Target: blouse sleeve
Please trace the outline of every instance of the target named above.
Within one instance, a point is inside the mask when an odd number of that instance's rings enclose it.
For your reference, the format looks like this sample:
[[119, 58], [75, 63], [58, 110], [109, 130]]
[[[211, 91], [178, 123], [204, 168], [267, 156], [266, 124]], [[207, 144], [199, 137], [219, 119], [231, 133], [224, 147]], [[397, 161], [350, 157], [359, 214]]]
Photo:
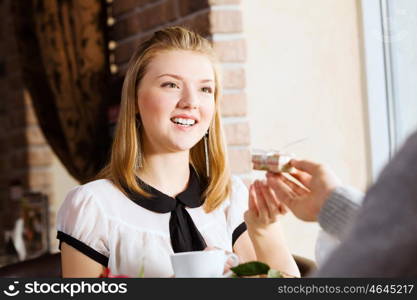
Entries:
[[246, 231], [246, 225], [244, 221], [244, 214], [248, 207], [248, 191], [245, 185], [239, 177], [233, 176], [232, 179], [232, 189], [230, 197], [230, 204], [226, 211], [226, 215], [228, 230], [232, 236], [232, 245], [234, 245], [240, 235]]
[[109, 252], [108, 241], [109, 226], [105, 214], [92, 193], [91, 193], [82, 186], [80, 186], [71, 190], [66, 197], [57, 214], [57, 237], [60, 241], [59, 249], [61, 247], [61, 243], [64, 242], [101, 264], [107, 267], [108, 263]]

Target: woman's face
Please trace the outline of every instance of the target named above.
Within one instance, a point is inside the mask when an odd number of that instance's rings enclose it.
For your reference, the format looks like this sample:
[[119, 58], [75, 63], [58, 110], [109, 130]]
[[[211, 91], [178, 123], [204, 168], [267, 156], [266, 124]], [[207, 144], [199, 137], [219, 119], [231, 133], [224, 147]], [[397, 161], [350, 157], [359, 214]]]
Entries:
[[215, 88], [213, 65], [207, 56], [195, 52], [178, 50], [171, 50], [158, 53], [151, 61], [147, 67], [145, 74], [140, 83], [138, 93], [138, 106], [143, 128], [145, 148], [153, 153], [164, 153], [188, 150], [194, 146], [205, 134], [213, 117], [215, 106], [214, 92]]

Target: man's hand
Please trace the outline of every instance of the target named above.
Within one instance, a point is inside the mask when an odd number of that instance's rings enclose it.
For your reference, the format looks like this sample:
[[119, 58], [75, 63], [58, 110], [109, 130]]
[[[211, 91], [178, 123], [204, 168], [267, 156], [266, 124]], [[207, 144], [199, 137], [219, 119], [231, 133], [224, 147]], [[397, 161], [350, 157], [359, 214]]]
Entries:
[[[305, 221], [316, 221], [321, 208], [332, 191], [341, 184], [339, 180], [333, 172], [327, 167], [321, 164], [306, 160], [298, 160], [292, 159], [289, 164], [297, 170], [289, 175], [285, 175], [281, 173], [267, 173], [267, 182], [277, 196], [293, 213], [298, 218]], [[298, 181], [297, 183], [294, 179]]]

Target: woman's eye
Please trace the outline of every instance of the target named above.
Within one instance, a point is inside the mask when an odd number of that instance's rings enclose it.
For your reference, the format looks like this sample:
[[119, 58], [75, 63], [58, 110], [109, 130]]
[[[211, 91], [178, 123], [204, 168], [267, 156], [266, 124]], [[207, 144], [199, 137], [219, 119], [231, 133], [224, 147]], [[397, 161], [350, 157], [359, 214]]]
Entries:
[[213, 91], [211, 87], [205, 87], [201, 88], [201, 91], [206, 93], [210, 93], [210, 95]]
[[162, 86], [163, 87], [175, 88], [179, 88], [180, 87], [176, 84], [172, 82], [165, 82], [167, 83], [163, 83]]

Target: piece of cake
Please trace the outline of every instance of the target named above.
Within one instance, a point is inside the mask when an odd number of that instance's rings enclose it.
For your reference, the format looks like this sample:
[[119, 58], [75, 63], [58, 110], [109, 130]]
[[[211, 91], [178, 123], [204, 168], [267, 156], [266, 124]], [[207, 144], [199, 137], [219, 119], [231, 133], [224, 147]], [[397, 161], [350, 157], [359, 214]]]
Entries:
[[268, 171], [276, 173], [283, 172], [291, 172], [293, 168], [289, 165], [290, 160], [294, 158], [294, 155], [277, 152], [266, 152], [264, 153], [256, 153], [252, 155], [253, 169], [258, 170]]

